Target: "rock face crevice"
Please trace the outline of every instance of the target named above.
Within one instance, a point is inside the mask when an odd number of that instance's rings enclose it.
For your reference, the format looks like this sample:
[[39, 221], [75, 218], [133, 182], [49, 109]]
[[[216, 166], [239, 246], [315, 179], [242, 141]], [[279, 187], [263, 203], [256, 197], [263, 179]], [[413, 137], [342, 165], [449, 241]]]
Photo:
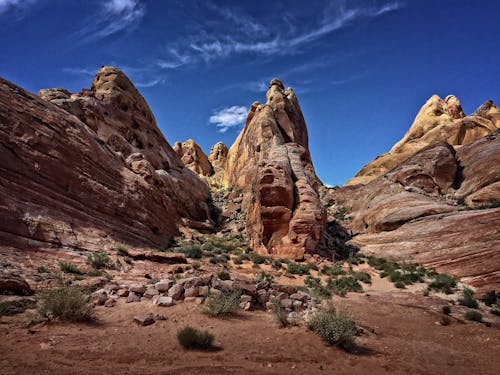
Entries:
[[252, 103], [245, 126], [228, 153], [224, 177], [225, 186], [244, 191], [243, 210], [247, 213], [246, 228], [249, 245], [258, 253], [301, 259], [305, 253], [314, 252], [323, 235], [326, 219], [326, 213], [319, 199], [317, 191], [319, 183], [314, 170], [308, 148], [307, 128], [297, 99], [292, 89], [285, 89], [281, 81], [274, 79], [270, 84], [266, 97], [266, 104]]
[[162, 135], [147, 104], [126, 76], [116, 68], [104, 67], [97, 74], [90, 89], [74, 95], [62, 89], [41, 90], [39, 98], [4, 80], [0, 80], [0, 153], [2, 162], [0, 168], [0, 243], [15, 249], [72, 249], [100, 251], [118, 241], [139, 247], [163, 247], [176, 235], [183, 218], [203, 221], [209, 219], [207, 200], [211, 197], [207, 186], [192, 172], [187, 170]]

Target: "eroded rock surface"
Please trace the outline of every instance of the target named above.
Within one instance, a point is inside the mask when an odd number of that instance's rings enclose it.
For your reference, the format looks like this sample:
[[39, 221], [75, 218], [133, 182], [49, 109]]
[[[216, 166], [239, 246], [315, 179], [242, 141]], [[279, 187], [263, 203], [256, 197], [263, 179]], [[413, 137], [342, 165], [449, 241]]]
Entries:
[[187, 168], [200, 175], [209, 176], [213, 174], [214, 172], [213, 168], [207, 156], [203, 151], [200, 146], [191, 139], [184, 142], [176, 142], [174, 146], [174, 150], [181, 159], [184, 164]]
[[222, 142], [217, 142], [211, 149], [210, 154], [208, 158], [216, 173], [217, 172], [224, 169], [227, 161], [228, 149], [226, 145]]
[[160, 132], [149, 108], [142, 97], [125, 75], [116, 68], [104, 67], [95, 76], [91, 89], [73, 95], [62, 89], [42, 90], [39, 98], [4, 80], [0, 80], [0, 153], [2, 162], [0, 166], [0, 243], [10, 249], [56, 249], [101, 251], [111, 244], [122, 242], [142, 248], [165, 246], [178, 232], [178, 225], [184, 217], [193, 220], [207, 220], [209, 192], [205, 184], [192, 172], [185, 167]]
[[270, 84], [266, 97], [266, 104], [252, 103], [245, 126], [235, 142], [229, 150], [224, 177], [225, 185], [244, 192], [243, 209], [247, 213], [246, 228], [249, 245], [258, 253], [301, 259], [305, 253], [314, 252], [323, 234], [326, 220], [326, 213], [319, 199], [317, 191], [319, 183], [314, 170], [308, 148], [307, 128], [296, 96], [291, 87], [285, 90], [281, 81], [274, 79]]

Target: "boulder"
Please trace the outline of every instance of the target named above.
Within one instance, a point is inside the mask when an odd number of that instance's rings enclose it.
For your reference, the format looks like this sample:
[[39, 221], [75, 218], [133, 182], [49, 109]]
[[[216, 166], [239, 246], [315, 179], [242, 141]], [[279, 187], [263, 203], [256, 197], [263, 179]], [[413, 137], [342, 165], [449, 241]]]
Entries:
[[178, 284], [174, 284], [168, 291], [168, 296], [173, 298], [173, 300], [181, 300], [184, 292], [184, 288], [180, 285]]
[[157, 305], [165, 307], [169, 307], [174, 305], [174, 299], [171, 297], [166, 296], [162, 296], [157, 299], [156, 302]]
[[216, 172], [224, 169], [227, 161], [228, 149], [226, 145], [222, 142], [218, 142], [212, 147], [208, 158], [213, 168]]
[[146, 326], [154, 324], [155, 322], [154, 314], [150, 313], [148, 314], [144, 314], [138, 315], [134, 317], [134, 322], [139, 325], [142, 326]]
[[25, 296], [33, 295], [34, 293], [29, 285], [22, 277], [14, 275], [4, 274], [0, 274], [0, 294], [16, 295]]
[[140, 302], [141, 300], [141, 295], [133, 292], [132, 292], [127, 296], [126, 303], [136, 302]]
[[155, 284], [155, 288], [161, 293], [168, 292], [169, 289], [174, 285], [174, 281], [170, 280], [161, 280], [161, 281]]

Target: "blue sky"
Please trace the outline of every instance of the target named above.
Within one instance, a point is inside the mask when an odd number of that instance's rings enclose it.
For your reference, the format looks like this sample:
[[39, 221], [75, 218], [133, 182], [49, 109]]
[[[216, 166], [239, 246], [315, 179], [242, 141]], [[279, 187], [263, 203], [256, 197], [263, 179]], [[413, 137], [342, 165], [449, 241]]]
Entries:
[[319, 177], [328, 185], [343, 184], [366, 163], [387, 150], [404, 135], [421, 105], [434, 93], [444, 96], [454, 94], [459, 97], [466, 113], [471, 113], [488, 98], [500, 103], [500, 1], [433, 0], [297, 1], [238, 1], [52, 0], [0, 0], [0, 75], [33, 92], [49, 87], [64, 87], [74, 92], [90, 86], [91, 78], [101, 65], [115, 65], [125, 71], [148, 101], [169, 143], [192, 138], [207, 152], [219, 140], [231, 145], [242, 127], [247, 109], [253, 101], [263, 101], [268, 81], [275, 76], [296, 90], [308, 126], [311, 153]]

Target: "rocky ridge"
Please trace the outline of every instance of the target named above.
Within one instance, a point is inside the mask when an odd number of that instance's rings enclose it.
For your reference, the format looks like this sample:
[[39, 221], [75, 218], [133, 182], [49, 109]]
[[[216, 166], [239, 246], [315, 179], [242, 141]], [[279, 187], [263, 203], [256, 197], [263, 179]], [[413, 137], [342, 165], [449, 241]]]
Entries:
[[38, 97], [29, 93], [5, 80], [0, 80], [0, 152], [2, 159], [0, 178], [0, 209], [3, 219], [0, 225], [0, 236], [3, 256], [26, 256], [25, 250], [44, 248], [46, 252], [32, 253], [37, 256], [45, 256], [50, 253], [62, 255], [61, 250], [71, 251], [80, 250], [99, 251], [121, 241], [141, 248], [165, 246], [176, 235], [183, 220], [202, 221], [210, 220], [208, 204], [211, 195], [206, 185], [192, 172], [185, 167], [162, 135], [147, 104], [128, 78], [116, 68], [104, 67], [94, 77], [91, 88], [73, 95], [62, 89], [41, 90]]
[[433, 95], [424, 105], [417, 114], [413, 123], [403, 138], [393, 146], [389, 152], [381, 155], [366, 165], [357, 173], [355, 177], [348, 181], [347, 185], [365, 184], [388, 172], [402, 163], [416, 152], [435, 142], [443, 141], [457, 148], [475, 141], [500, 128], [500, 109], [491, 101], [487, 101], [471, 115], [465, 116], [458, 98], [452, 95], [442, 99], [437, 95]]

